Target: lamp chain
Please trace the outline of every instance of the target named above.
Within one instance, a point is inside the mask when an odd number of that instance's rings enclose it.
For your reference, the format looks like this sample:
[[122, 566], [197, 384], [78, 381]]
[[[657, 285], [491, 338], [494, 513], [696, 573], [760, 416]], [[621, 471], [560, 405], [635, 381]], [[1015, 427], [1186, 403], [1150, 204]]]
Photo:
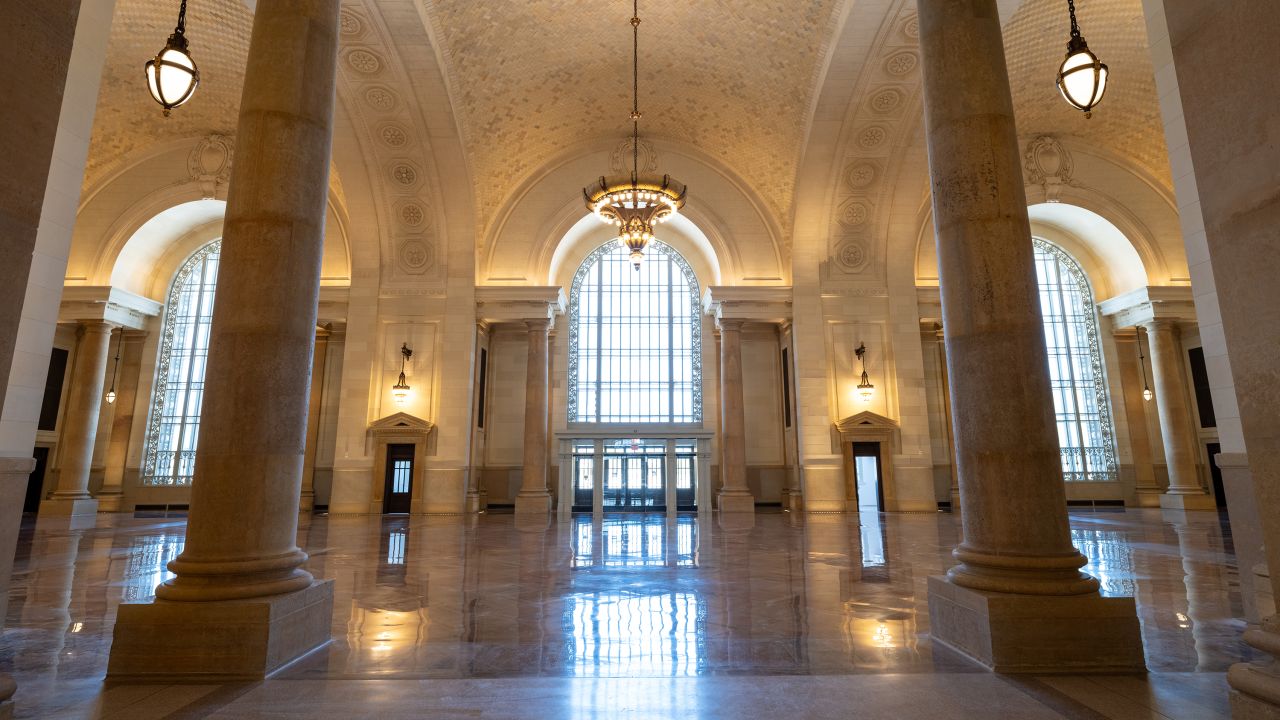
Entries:
[[633, 0], [633, 16], [630, 21], [633, 28], [633, 109], [631, 115], [633, 122], [633, 169], [632, 178], [633, 186], [638, 180], [638, 124], [641, 116], [638, 103], [638, 29], [640, 22], [638, 15], [638, 0]]
[[1070, 34], [1072, 38], [1076, 38], [1080, 37], [1080, 33], [1077, 21], [1074, 0], [1067, 0], [1068, 4], [1071, 26]]
[[187, 0], [181, 0], [180, 8], [179, 12], [177, 26], [174, 34], [180, 35], [180, 36], [185, 34], [185, 19], [187, 7]]

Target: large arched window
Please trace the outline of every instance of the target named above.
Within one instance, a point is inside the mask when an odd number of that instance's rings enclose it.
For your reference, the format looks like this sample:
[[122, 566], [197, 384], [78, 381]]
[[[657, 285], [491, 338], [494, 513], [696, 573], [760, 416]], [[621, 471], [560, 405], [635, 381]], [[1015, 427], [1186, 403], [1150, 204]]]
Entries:
[[625, 247], [615, 240], [596, 249], [584, 260], [573, 280], [570, 301], [570, 325], [568, 421], [579, 423], [692, 423], [701, 421], [701, 343], [698, 282], [684, 258], [661, 242], [651, 240], [639, 270], [634, 270]]
[[221, 241], [214, 241], [194, 253], [181, 267], [176, 275], [167, 298], [156, 377], [147, 432], [143, 473], [143, 484], [167, 486], [190, 484], [193, 475], [205, 370]]
[[1068, 481], [1114, 481], [1118, 479], [1112, 427], [1097, 326], [1097, 317], [1090, 284], [1076, 260], [1060, 248], [1035, 237], [1034, 253], [1064, 477]]

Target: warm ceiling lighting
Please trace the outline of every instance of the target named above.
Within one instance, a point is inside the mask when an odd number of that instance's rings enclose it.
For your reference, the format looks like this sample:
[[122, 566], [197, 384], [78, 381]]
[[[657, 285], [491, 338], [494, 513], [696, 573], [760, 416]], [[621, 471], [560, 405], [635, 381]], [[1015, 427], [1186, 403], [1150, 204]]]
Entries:
[[856, 386], [859, 396], [863, 402], [870, 402], [874, 395], [874, 386], [869, 380], [865, 365], [865, 355], [866, 351], [865, 344], [860, 343], [859, 347], [854, 351], [861, 363], [862, 370], [860, 383]]
[[1108, 77], [1108, 68], [1089, 49], [1079, 30], [1075, 13], [1074, 0], [1068, 0], [1068, 4], [1071, 26], [1067, 55], [1061, 66], [1057, 75], [1057, 85], [1065, 100], [1076, 109], [1083, 111], [1086, 119], [1090, 118], [1094, 107], [1099, 103], [1105, 93]]
[[411, 387], [407, 384], [404, 370], [406, 361], [412, 356], [412, 350], [407, 347], [407, 343], [403, 343], [400, 352], [402, 356], [401, 368], [397, 383], [393, 386], [391, 391], [394, 402], [398, 405], [406, 404]]
[[639, 109], [638, 94], [638, 27], [641, 21], [638, 15], [638, 0], [633, 0], [633, 17], [629, 20], [633, 30], [633, 107], [630, 115], [633, 125], [632, 143], [633, 167], [630, 176], [600, 177], [598, 182], [584, 189], [584, 198], [587, 206], [598, 218], [619, 228], [620, 234], [617, 238], [627, 245], [634, 268], [639, 270], [646, 245], [654, 239], [653, 230], [654, 226], [676, 215], [685, 202], [687, 187], [671, 179], [669, 175], [641, 177], [638, 166], [639, 146], [638, 124], [642, 114]]
[[168, 117], [172, 108], [182, 105], [190, 99], [199, 83], [199, 72], [188, 50], [188, 42], [185, 35], [186, 0], [181, 1], [177, 26], [160, 52], [145, 64], [145, 73], [149, 92], [155, 101], [163, 107], [163, 114]]

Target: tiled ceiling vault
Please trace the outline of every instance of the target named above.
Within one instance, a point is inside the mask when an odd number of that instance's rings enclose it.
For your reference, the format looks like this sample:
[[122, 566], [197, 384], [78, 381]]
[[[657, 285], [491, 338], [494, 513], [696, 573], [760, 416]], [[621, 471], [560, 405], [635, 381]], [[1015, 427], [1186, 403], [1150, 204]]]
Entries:
[[167, 118], [145, 90], [143, 66], [164, 44], [176, 24], [178, 3], [153, 0], [117, 0], [91, 141], [91, 151], [86, 172], [85, 188], [92, 186], [117, 163], [131, 161], [130, 155], [167, 140], [217, 133], [234, 136], [253, 15], [242, 0], [202, 0], [188, 4], [187, 33], [191, 52], [201, 72], [201, 86], [189, 102]]
[[[485, 223], [515, 184], [549, 157], [585, 140], [626, 137], [630, 128], [631, 1], [525, 0], [480, 3], [473, 0], [424, 0], [451, 77], [453, 100], [470, 158], [481, 220]], [[763, 197], [780, 220], [789, 218], [796, 171], [824, 46], [833, 33], [835, 0], [758, 0], [748, 3], [725, 0], [646, 0], [640, 3], [642, 133], [686, 142], [730, 166]]]
[[1141, 0], [1079, 0], [1076, 4], [1081, 30], [1090, 47], [1110, 69], [1110, 81], [1106, 96], [1088, 121], [1061, 100], [1053, 81], [1064, 56], [1069, 33], [1069, 20], [1064, 0], [1025, 0], [1004, 30], [1006, 52], [1019, 132], [1059, 132], [1088, 138], [1088, 142], [1139, 164], [1156, 179], [1171, 188], [1170, 171], [1147, 40]]

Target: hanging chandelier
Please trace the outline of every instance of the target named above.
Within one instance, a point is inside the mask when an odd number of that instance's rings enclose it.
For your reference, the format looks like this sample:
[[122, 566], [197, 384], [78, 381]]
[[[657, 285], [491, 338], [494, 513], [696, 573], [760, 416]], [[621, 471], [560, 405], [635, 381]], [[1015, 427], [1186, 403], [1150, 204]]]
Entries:
[[633, 106], [630, 116], [633, 124], [632, 143], [633, 168], [629, 177], [622, 176], [600, 177], [598, 182], [585, 188], [583, 192], [587, 208], [604, 222], [615, 225], [621, 231], [618, 237], [630, 251], [630, 260], [638, 272], [647, 244], [654, 239], [654, 226], [674, 217], [684, 205], [688, 187], [664, 175], [642, 176], [639, 171], [639, 121], [643, 114], [639, 111], [638, 90], [638, 27], [641, 21], [638, 15], [638, 0], [633, 0], [633, 15], [630, 21], [633, 31]]
[[153, 59], [147, 61], [144, 68], [149, 92], [154, 100], [163, 107], [163, 116], [168, 117], [172, 108], [182, 105], [190, 99], [199, 83], [199, 73], [188, 49], [188, 42], [185, 36], [186, 0], [181, 1], [176, 29], [169, 37], [165, 45]]
[[1066, 58], [1061, 65], [1057, 77], [1057, 85], [1065, 100], [1073, 107], [1083, 112], [1086, 119], [1091, 117], [1093, 108], [1100, 102], [1105, 92], [1109, 73], [1107, 65], [1101, 62], [1095, 54], [1090, 51], [1078, 27], [1074, 0], [1068, 0], [1068, 6], [1071, 26]]

